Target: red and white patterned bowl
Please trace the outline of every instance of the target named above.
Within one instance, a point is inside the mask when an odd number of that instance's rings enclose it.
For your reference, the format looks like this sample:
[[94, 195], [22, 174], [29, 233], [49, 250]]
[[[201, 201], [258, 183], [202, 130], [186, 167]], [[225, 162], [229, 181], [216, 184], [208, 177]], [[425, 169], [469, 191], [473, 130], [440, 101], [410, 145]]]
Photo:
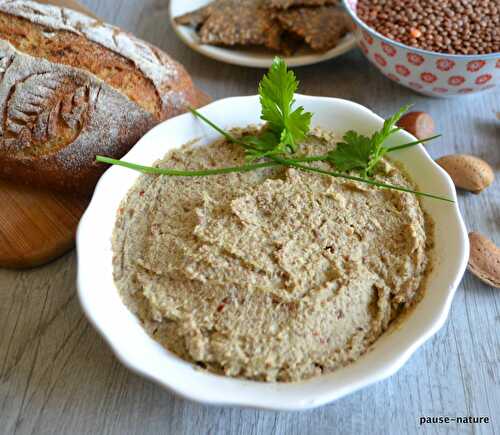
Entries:
[[429, 96], [440, 97], [446, 97], [470, 94], [495, 88], [500, 82], [500, 53], [495, 53], [484, 55], [456, 55], [433, 52], [411, 47], [387, 38], [370, 27], [357, 17], [356, 10], [357, 0], [343, 0], [346, 8], [355, 24], [358, 45], [366, 57], [388, 78], [415, 91]]

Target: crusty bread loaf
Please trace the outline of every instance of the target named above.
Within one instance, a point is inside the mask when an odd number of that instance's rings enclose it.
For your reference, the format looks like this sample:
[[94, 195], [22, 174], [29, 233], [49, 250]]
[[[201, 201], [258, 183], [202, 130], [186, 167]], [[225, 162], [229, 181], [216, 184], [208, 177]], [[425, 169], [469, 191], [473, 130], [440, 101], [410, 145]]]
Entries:
[[21, 0], [0, 0], [0, 111], [2, 118], [0, 125], [0, 177], [65, 191], [89, 193], [106, 166], [95, 163], [95, 154], [101, 154], [119, 158], [146, 132], [160, 121], [186, 111], [187, 107], [200, 105], [200, 93], [196, 90], [184, 68], [160, 50], [114, 27], [69, 9]]

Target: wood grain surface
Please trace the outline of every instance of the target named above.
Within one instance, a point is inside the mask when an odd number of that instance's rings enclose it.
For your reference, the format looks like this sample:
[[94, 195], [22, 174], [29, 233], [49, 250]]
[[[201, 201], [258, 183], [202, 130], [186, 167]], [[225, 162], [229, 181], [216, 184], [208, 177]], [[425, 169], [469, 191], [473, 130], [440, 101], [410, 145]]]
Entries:
[[0, 203], [2, 207], [0, 213], [0, 267], [19, 268], [26, 268], [41, 265], [65, 253], [73, 247], [76, 228], [81, 217], [88, 203], [87, 199], [40, 190], [5, 181], [0, 180]]
[[[455, 297], [449, 319], [439, 333], [418, 350], [406, 365], [390, 378], [317, 410], [297, 413], [273, 412], [204, 406], [181, 399], [124, 368], [84, 317], [76, 297], [76, 267], [74, 252], [42, 268], [21, 272], [0, 269], [0, 432], [8, 434], [145, 434], [196, 435], [200, 434], [283, 435], [350, 434], [354, 435], [451, 434], [500, 434], [500, 292], [485, 285], [470, 274], [466, 274]], [[443, 137], [427, 147], [434, 158], [457, 151], [475, 154], [490, 162], [495, 169], [497, 180], [489, 189], [479, 195], [459, 193], [460, 206], [469, 229], [485, 233], [500, 246], [500, 124], [494, 114], [500, 111], [500, 91], [448, 100], [422, 97], [385, 79], [356, 51], [319, 65], [296, 69], [303, 93], [351, 99], [387, 116], [405, 103], [413, 103], [415, 108], [432, 114]], [[220, 64], [191, 51], [176, 38], [168, 23], [168, 5], [166, 0], [82, 0], [96, 14], [160, 46], [184, 64], [201, 88], [216, 98], [254, 94], [262, 71]], [[492, 423], [479, 425], [439, 424], [419, 425], [420, 416], [490, 416]]]
[[[44, 264], [62, 255], [73, 247], [76, 229], [80, 218], [88, 203], [88, 199], [46, 191], [0, 180], [0, 246], [0, 267], [19, 268], [28, 268]], [[91, 11], [83, 5], [74, 0], [41, 0], [42, 3], [51, 3], [62, 6], [66, 6], [92, 15]]]

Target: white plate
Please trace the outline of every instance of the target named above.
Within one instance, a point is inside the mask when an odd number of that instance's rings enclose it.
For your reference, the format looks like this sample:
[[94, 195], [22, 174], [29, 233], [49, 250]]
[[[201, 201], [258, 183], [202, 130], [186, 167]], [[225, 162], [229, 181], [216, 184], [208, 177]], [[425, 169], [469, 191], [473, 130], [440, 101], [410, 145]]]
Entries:
[[[118, 357], [127, 367], [186, 398], [210, 404], [244, 406], [280, 410], [301, 410], [323, 405], [361, 388], [390, 376], [400, 368], [418, 348], [442, 327], [447, 317], [454, 294], [465, 270], [469, 251], [468, 236], [457, 205], [427, 198], [422, 198], [422, 205], [435, 221], [435, 239], [436, 261], [428, 282], [426, 292], [421, 301], [399, 327], [383, 335], [368, 352], [354, 363], [332, 373], [298, 383], [274, 384], [230, 378], [200, 371], [163, 348], [146, 333], [138, 320], [123, 304], [113, 279], [111, 238], [120, 202], [141, 174], [123, 167], [113, 166], [105, 173], [98, 184], [91, 202], [80, 223], [77, 235], [78, 265], [78, 294], [84, 311], [91, 322], [102, 335]], [[161, 123], [143, 137], [123, 159], [143, 165], [151, 165], [169, 151], [197, 138], [199, 146], [206, 145], [221, 136], [191, 114], [185, 114]], [[383, 125], [383, 119], [361, 105], [340, 99], [296, 95], [297, 103], [314, 113], [312, 124], [342, 134], [351, 129], [368, 135]], [[455, 189], [449, 176], [430, 157], [422, 146], [416, 146], [390, 154], [397, 160], [402, 162], [421, 190], [457, 199]], [[223, 99], [200, 109], [203, 114], [224, 128], [239, 127], [260, 122], [260, 105], [258, 96]], [[401, 131], [392, 136], [387, 145], [395, 146], [415, 139], [408, 133]]]
[[[213, 0], [170, 0], [170, 17], [172, 26], [179, 37], [190, 47], [196, 51], [211, 58], [227, 63], [249, 67], [264, 68], [270, 68], [275, 54], [268, 50], [255, 48], [253, 49], [242, 49], [221, 47], [204, 44], [200, 42], [195, 30], [191, 27], [178, 25], [175, 23], [174, 18], [199, 8], [211, 2]], [[356, 43], [355, 37], [353, 33], [349, 33], [341, 40], [337, 46], [327, 52], [317, 53], [310, 50], [303, 50], [290, 57], [285, 58], [287, 65], [293, 67], [308, 65], [328, 60], [343, 54], [355, 47]]]

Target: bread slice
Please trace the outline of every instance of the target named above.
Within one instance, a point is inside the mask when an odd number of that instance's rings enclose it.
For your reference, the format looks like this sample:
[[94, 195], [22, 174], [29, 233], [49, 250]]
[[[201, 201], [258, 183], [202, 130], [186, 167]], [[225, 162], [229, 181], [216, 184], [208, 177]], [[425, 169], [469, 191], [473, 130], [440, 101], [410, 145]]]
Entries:
[[0, 0], [0, 148], [0, 177], [34, 185], [70, 192], [89, 193], [106, 167], [95, 162], [95, 154], [101, 154], [118, 158], [128, 151], [140, 137], [160, 121], [184, 112], [189, 106], [198, 107], [202, 101], [188, 74], [181, 65], [157, 48], [114, 27], [69, 9], [20, 0]]

